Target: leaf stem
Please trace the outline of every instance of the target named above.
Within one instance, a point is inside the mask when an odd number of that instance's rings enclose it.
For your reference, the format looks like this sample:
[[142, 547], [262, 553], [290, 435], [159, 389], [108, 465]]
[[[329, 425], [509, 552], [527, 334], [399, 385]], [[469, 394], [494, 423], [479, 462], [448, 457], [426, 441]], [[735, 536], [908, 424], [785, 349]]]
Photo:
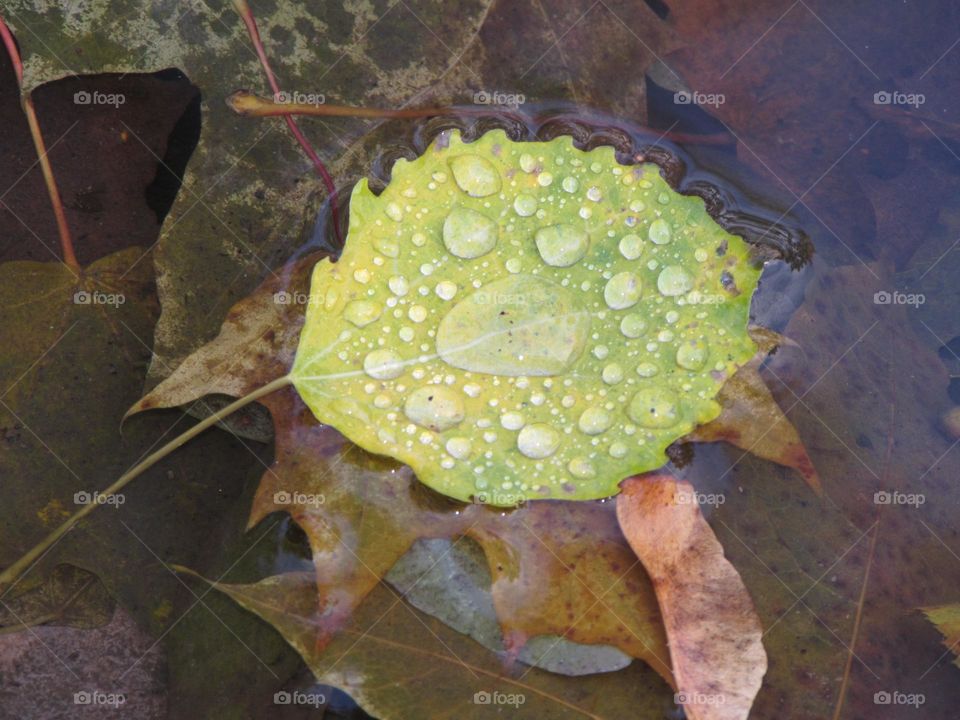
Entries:
[[21, 103], [35, 147], [47, 190], [50, 198], [57, 225], [64, 263], [77, 274], [81, 270], [76, 257], [59, 190], [55, 179], [30, 93], [23, 90], [23, 65], [16, 43], [4, 19], [0, 16], [0, 33], [7, 53], [14, 67], [18, 85], [21, 92]]
[[[332, 176], [310, 143], [302, 132], [291, 114], [280, 113], [283, 117], [289, 129], [320, 175], [327, 189], [330, 199], [335, 233], [338, 239], [342, 243], [337, 200], [337, 190]], [[267, 57], [254, 16], [246, 0], [233, 0], [234, 6], [245, 25], [269, 84], [276, 98], [281, 92]]]
[[[211, 426], [247, 405], [275, 391], [284, 388], [292, 382], [289, 376], [283, 376], [272, 381], [228, 405], [209, 416], [149, 455], [130, 469], [99, 495], [104, 498], [115, 495], [130, 482], [162, 459]], [[84, 506], [66, 520], [29, 551], [0, 574], [0, 592], [5, 592], [20, 575], [34, 563], [64, 535], [68, 532], [81, 520], [100, 506], [103, 502], [91, 502]]]

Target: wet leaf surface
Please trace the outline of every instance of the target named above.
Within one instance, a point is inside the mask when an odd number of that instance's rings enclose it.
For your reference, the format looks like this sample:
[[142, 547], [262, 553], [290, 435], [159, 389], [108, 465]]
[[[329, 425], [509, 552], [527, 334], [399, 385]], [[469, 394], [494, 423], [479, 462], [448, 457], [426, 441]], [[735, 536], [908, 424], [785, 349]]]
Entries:
[[57, 566], [45, 576], [38, 574], [28, 578], [3, 600], [3, 605], [0, 609], [0, 625], [5, 633], [39, 625], [54, 625], [79, 628], [91, 628], [103, 625], [110, 621], [115, 607], [114, 601], [96, 575], [71, 565], [63, 564]]

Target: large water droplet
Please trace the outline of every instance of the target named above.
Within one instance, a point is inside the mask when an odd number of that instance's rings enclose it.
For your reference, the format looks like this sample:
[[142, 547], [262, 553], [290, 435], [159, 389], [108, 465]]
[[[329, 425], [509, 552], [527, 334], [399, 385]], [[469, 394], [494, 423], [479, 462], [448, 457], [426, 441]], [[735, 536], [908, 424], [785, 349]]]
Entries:
[[559, 447], [561, 438], [560, 434], [550, 425], [543, 423], [535, 423], [524, 427], [517, 436], [517, 446], [520, 452], [525, 456], [532, 459], [542, 459], [553, 455]]
[[679, 420], [677, 399], [674, 393], [669, 390], [660, 388], [646, 388], [637, 392], [631, 400], [627, 409], [628, 416], [639, 425], [649, 428], [667, 428], [676, 424]]
[[642, 291], [641, 279], [631, 272], [621, 272], [611, 278], [607, 283], [604, 290], [604, 298], [608, 306], [616, 310], [628, 308], [634, 305], [639, 301]]
[[465, 259], [471, 259], [479, 257], [489, 252], [495, 247], [498, 237], [498, 229], [496, 223], [481, 213], [467, 208], [455, 207], [446, 217], [443, 227], [443, 241], [448, 250], [455, 256]]
[[608, 411], [601, 407], [597, 406], [593, 406], [586, 409], [581, 415], [578, 421], [578, 426], [581, 431], [588, 435], [596, 435], [602, 433], [611, 427], [613, 421], [613, 417]]
[[531, 195], [525, 194], [519, 194], [515, 199], [513, 204], [515, 212], [522, 217], [528, 217], [533, 215], [537, 209], [537, 199]]
[[535, 238], [537, 248], [544, 262], [555, 267], [568, 267], [578, 262], [586, 254], [589, 244], [589, 238], [585, 231], [572, 225], [560, 224], [542, 228], [537, 231]]
[[365, 372], [372, 377], [376, 379], [384, 380], [396, 378], [402, 374], [404, 370], [402, 360], [394, 351], [387, 349], [379, 349], [373, 351], [366, 355], [363, 363]]
[[660, 245], [668, 243], [671, 238], [671, 230], [669, 225], [663, 218], [658, 218], [651, 223], [648, 232], [648, 236], [651, 242]]
[[675, 296], [683, 294], [689, 291], [693, 286], [693, 280], [690, 274], [683, 267], [676, 265], [673, 265], [663, 268], [658, 277], [657, 283], [658, 289], [663, 295], [670, 296]]
[[381, 313], [381, 307], [377, 303], [365, 300], [353, 300], [347, 304], [343, 311], [343, 315], [345, 319], [357, 327], [363, 327], [377, 320]]
[[646, 321], [640, 314], [633, 313], [626, 316], [621, 320], [620, 329], [623, 335], [629, 338], [635, 338], [639, 337], [646, 331], [647, 325]]
[[492, 163], [488, 160], [476, 155], [462, 155], [451, 159], [449, 163], [456, 183], [464, 192], [473, 197], [486, 197], [499, 191], [501, 184], [500, 176]]
[[688, 340], [682, 342], [677, 350], [676, 361], [679, 366], [692, 371], [700, 370], [706, 364], [708, 352], [707, 345], [703, 340]]
[[468, 458], [472, 449], [472, 444], [470, 440], [464, 437], [454, 437], [447, 441], [445, 448], [448, 453], [453, 457], [459, 460], [463, 460]]
[[457, 303], [439, 323], [436, 340], [437, 352], [444, 361], [463, 370], [514, 377], [524, 375], [542, 376], [562, 374], [580, 357], [587, 340], [591, 322], [589, 313], [580, 307], [577, 295], [556, 283], [534, 276], [517, 275], [506, 277], [488, 284]]
[[575, 477], [582, 479], [587, 479], [595, 476], [596, 473], [594, 468], [587, 458], [578, 457], [571, 460], [568, 465], [568, 471]]
[[635, 234], [628, 234], [621, 239], [619, 245], [619, 250], [624, 257], [629, 260], [635, 260], [641, 256], [643, 249], [643, 240]]
[[408, 396], [404, 406], [404, 414], [413, 422], [421, 426], [437, 432], [442, 432], [462, 422], [465, 415], [464, 403], [460, 394], [453, 389], [440, 385], [431, 385], [416, 389]]

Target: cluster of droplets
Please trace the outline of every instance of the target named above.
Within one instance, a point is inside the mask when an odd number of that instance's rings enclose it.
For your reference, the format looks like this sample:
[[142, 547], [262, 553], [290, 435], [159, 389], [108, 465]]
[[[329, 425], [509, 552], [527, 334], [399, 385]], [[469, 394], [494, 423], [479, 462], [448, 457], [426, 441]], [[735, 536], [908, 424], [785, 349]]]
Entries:
[[[488, 158], [453, 137], [443, 140], [416, 163], [430, 163], [428, 180], [401, 161], [387, 190], [351, 221], [351, 242], [366, 238], [373, 252], [348, 246], [324, 298], [327, 310], [339, 309], [343, 320], [332, 349], [340, 364], [318, 363], [335, 380], [332, 407], [375, 434], [380, 444], [419, 469], [467, 470], [477, 492], [492, 486], [536, 496], [572, 496], [583, 481], [605, 476], [608, 486], [642, 462], [658, 463], [665, 445], [716, 411], [715, 394], [737, 360], [727, 348], [743, 341], [711, 318], [709, 305], [721, 305], [739, 292], [731, 280], [737, 259], [727, 257], [727, 237], [692, 200], [672, 193], [652, 166], [625, 167], [591, 158], [610, 148], [584, 153], [567, 144], [539, 155], [525, 149], [549, 146], [480, 139], [491, 149]], [[448, 472], [429, 484], [463, 497], [459, 474]]]

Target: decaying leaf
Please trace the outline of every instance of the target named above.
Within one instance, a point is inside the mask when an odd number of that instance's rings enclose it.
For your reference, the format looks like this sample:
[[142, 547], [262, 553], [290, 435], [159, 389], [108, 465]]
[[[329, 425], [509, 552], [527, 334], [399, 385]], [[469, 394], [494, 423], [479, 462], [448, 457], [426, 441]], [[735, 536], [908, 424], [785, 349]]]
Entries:
[[401, 720], [414, 717], [485, 717], [507, 712], [514, 718], [618, 720], [629, 717], [656, 717], [663, 713], [663, 683], [637, 663], [620, 671], [573, 678], [519, 665], [505, 669], [501, 658], [437, 620], [416, 611], [382, 585], [376, 587], [369, 598], [330, 645], [317, 644], [317, 595], [312, 573], [304, 572], [273, 576], [251, 585], [215, 583], [215, 587], [274, 626], [303, 657], [318, 680], [346, 690], [366, 711], [383, 720]]
[[679, 195], [664, 181], [657, 165], [621, 166], [608, 145], [581, 152], [566, 135], [545, 143], [517, 143], [495, 130], [466, 145], [455, 131], [443, 134], [415, 161], [398, 160], [387, 188], [375, 197], [362, 180], [352, 192], [348, 241], [339, 262], [320, 261], [315, 268], [306, 319], [290, 378], [315, 415], [367, 450], [401, 459], [430, 487], [462, 501], [484, 494], [492, 504], [511, 505], [528, 498], [590, 499], [613, 495], [621, 478], [662, 466], [667, 445], [720, 413], [715, 398], [724, 382], [756, 352], [746, 328], [751, 297], [760, 277], [744, 240], [725, 231], [709, 217], [700, 198]]
[[441, 497], [419, 484], [407, 467], [369, 454], [346, 441], [339, 433], [318, 423], [291, 388], [263, 399], [277, 422], [276, 459], [258, 489], [251, 514], [251, 527], [276, 510], [289, 512], [308, 535], [313, 553], [319, 597], [314, 643], [330, 643], [373, 589], [418, 538], [469, 536], [483, 548], [492, 580], [492, 597], [507, 648], [519, 649], [530, 636], [557, 635], [579, 643], [611, 645], [651, 665], [666, 678], [670, 677], [660, 615], [647, 578], [619, 530], [611, 502], [546, 501], [529, 503], [507, 514], [481, 504], [463, 505]]
[[751, 599], [737, 571], [724, 556], [723, 548], [701, 514], [692, 485], [666, 476], [650, 475], [626, 480], [617, 502], [617, 515], [625, 535], [651, 577], [665, 622], [679, 698], [691, 720], [746, 719], [767, 668], [767, 658], [761, 641], [762, 628]]
[[25, 627], [40, 625], [56, 625], [80, 628], [94, 628], [108, 623], [113, 615], [115, 603], [100, 580], [93, 573], [69, 564], [60, 564], [46, 574], [29, 575], [7, 595], [0, 606], [0, 632], [21, 630]]

